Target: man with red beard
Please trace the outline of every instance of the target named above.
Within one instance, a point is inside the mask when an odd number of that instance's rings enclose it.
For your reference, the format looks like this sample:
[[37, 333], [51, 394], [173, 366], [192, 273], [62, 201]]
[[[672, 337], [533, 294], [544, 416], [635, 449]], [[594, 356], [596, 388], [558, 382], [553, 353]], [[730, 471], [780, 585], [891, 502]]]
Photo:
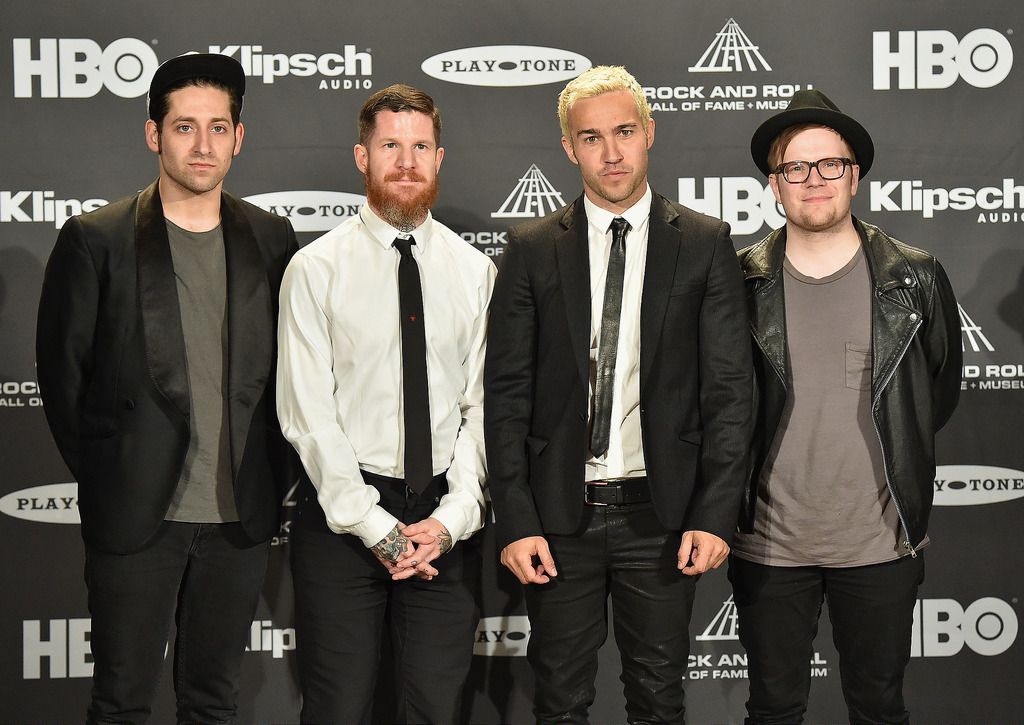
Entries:
[[372, 95], [360, 111], [355, 163], [365, 177], [367, 202], [358, 214], [299, 251], [286, 271], [281, 291], [278, 409], [283, 432], [299, 453], [306, 474], [300, 484], [291, 542], [303, 723], [356, 723], [369, 722], [386, 614], [395, 655], [396, 712], [380, 714], [386, 722], [457, 722], [460, 693], [471, 662], [473, 634], [478, 620], [479, 551], [465, 541], [482, 526], [484, 463], [482, 383], [487, 311], [495, 274], [491, 261], [430, 215], [444, 150], [439, 146], [441, 118], [430, 96], [406, 85], [393, 85]]

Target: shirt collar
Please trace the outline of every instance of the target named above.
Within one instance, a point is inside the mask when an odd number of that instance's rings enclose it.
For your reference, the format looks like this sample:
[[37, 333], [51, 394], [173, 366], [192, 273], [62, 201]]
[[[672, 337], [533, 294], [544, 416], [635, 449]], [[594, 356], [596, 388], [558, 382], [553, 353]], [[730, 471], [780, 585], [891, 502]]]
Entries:
[[615, 214], [596, 205], [584, 193], [584, 204], [588, 222], [602, 234], [608, 233], [612, 221], [618, 217], [624, 218], [630, 225], [631, 230], [638, 230], [649, 217], [652, 203], [652, 192], [650, 186], [646, 184], [645, 193], [637, 202], [624, 212], [620, 214]]
[[390, 249], [397, 236], [413, 236], [416, 242], [414, 246], [421, 252], [425, 249], [432, 229], [433, 219], [429, 210], [425, 221], [408, 233], [401, 232], [381, 218], [367, 203], [361, 207], [359, 214], [362, 222], [371, 237], [384, 247]]

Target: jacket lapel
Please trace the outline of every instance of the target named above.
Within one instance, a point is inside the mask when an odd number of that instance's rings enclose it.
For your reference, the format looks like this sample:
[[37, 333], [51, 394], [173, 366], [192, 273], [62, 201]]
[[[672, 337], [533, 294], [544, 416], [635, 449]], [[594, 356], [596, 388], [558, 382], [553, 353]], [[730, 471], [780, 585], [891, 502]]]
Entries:
[[744, 264], [744, 275], [750, 301], [748, 306], [752, 336], [784, 385], [788, 385], [786, 353], [786, 337], [784, 287], [782, 279], [782, 268], [785, 254], [786, 231], [784, 226], [771, 234], [751, 250]]
[[151, 377], [157, 389], [186, 420], [190, 417], [190, 399], [185, 348], [173, 264], [157, 182], [155, 182], [140, 193], [136, 207], [135, 238], [139, 309], [141, 314], [147, 362]]
[[657, 194], [653, 194], [648, 233], [648, 244], [641, 304], [640, 352], [641, 390], [649, 376], [650, 368], [656, 356], [680, 248], [680, 231], [673, 223], [679, 214]]
[[584, 204], [581, 196], [565, 212], [560, 222], [564, 232], [555, 240], [555, 250], [573, 353], [577, 364], [581, 381], [585, 389], [589, 386], [590, 316], [591, 309], [588, 228]]
[[251, 227], [238, 200], [226, 193], [222, 193], [221, 218], [225, 249], [228, 333], [227, 369], [227, 396], [233, 469], [237, 474], [244, 451], [254, 406], [260, 401], [269, 378], [274, 347], [273, 308], [265, 264]]

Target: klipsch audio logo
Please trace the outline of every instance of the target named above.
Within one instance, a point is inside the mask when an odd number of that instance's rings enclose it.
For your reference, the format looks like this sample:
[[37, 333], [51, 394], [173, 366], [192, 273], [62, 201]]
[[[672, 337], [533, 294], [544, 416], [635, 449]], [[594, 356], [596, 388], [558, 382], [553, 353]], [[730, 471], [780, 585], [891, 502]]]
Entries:
[[958, 304], [961, 327], [961, 339], [964, 358], [961, 389], [982, 391], [1003, 390], [1024, 390], [1024, 362], [1007, 361], [1005, 355], [1001, 359], [991, 353], [996, 353], [997, 349], [982, 327], [968, 313], [962, 305]]
[[934, 482], [934, 504], [938, 506], [965, 506], [1005, 502], [1024, 497], [1024, 472], [1013, 469], [975, 465], [942, 465], [936, 467]]
[[491, 218], [530, 218], [541, 217], [560, 208], [565, 205], [562, 195], [547, 179], [535, 164], [531, 164], [498, 210], [491, 213]]
[[52, 223], [57, 230], [62, 227], [65, 221], [73, 216], [100, 208], [108, 203], [106, 199], [94, 198], [82, 200], [57, 198], [53, 190], [20, 190], [16, 191], [0, 191], [0, 222], [21, 222]]
[[530, 86], [569, 80], [577, 76], [591, 67], [590, 60], [576, 52], [546, 47], [509, 45], [466, 48], [444, 52], [428, 58], [421, 63], [421, 70], [427, 75], [437, 79], [460, 84], [493, 87]]
[[208, 52], [226, 55], [239, 61], [246, 76], [258, 78], [265, 84], [273, 84], [277, 79], [289, 76], [302, 77], [319, 77], [318, 90], [335, 90], [370, 89], [372, 85], [372, 55], [370, 49], [359, 51], [355, 45], [346, 45], [337, 50], [323, 53], [303, 52], [292, 53], [266, 52], [262, 45], [244, 44], [228, 45], [209, 45]]
[[80, 524], [80, 517], [78, 507], [78, 484], [74, 482], [43, 485], [12, 492], [0, 498], [0, 512], [12, 517], [35, 522], [66, 524]]
[[730, 224], [734, 236], [757, 234], [766, 225], [772, 229], [777, 229], [783, 226], [786, 220], [781, 205], [777, 204], [770, 186], [753, 177], [703, 177], [698, 188], [698, 179], [690, 177], [679, 178], [678, 187], [678, 197], [679, 203], [708, 215], [722, 219]]
[[295, 631], [294, 627], [280, 628], [274, 628], [272, 620], [254, 620], [250, 627], [250, 638], [245, 648], [246, 652], [257, 652], [270, 653], [273, 659], [281, 659], [286, 651], [294, 651], [296, 647]]
[[527, 616], [519, 615], [483, 617], [478, 624], [473, 650], [473, 655], [488, 656], [494, 657], [498, 656], [513, 657], [526, 655], [531, 631], [531, 626]]
[[965, 608], [954, 599], [922, 599], [915, 604], [911, 657], [945, 657], [957, 655], [966, 647], [977, 654], [985, 656], [995, 656], [1007, 651], [1015, 641], [1018, 631], [1018, 617], [1013, 607], [1004, 600], [992, 596], [979, 599]]
[[151, 45], [135, 38], [119, 38], [103, 48], [95, 40], [80, 38], [42, 38], [35, 42], [30, 38], [13, 38], [14, 97], [19, 98], [31, 98], [35, 96], [38, 80], [38, 96], [42, 98], [87, 98], [95, 96], [104, 88], [115, 95], [125, 98], [134, 98], [147, 93], [151, 77], [160, 63]]
[[925, 187], [922, 180], [871, 181], [870, 186], [871, 211], [919, 212], [923, 218], [930, 219], [936, 217], [936, 212], [977, 210], [976, 223], [1015, 223], [1024, 222], [1024, 185], [1017, 185], [1014, 178], [1003, 178], [999, 186], [933, 188]]
[[342, 192], [309, 190], [311, 191], [295, 191], [273, 192], [246, 196], [245, 200], [269, 212], [288, 218], [296, 232], [325, 232], [331, 230], [347, 218], [357, 215], [361, 207], [365, 202], [365, 196]]
[[951, 87], [959, 78], [976, 88], [990, 88], [1002, 82], [1009, 74], [1013, 64], [1013, 49], [1005, 35], [987, 27], [971, 31], [958, 41], [954, 33], [944, 30], [904, 31], [896, 33], [895, 44], [890, 31], [873, 32], [873, 89], [891, 90], [892, 71], [896, 71], [898, 89], [941, 89]]
[[708, 74], [748, 74], [774, 71], [759, 48], [733, 18], [729, 18], [694, 64], [686, 68], [690, 74], [700, 74], [696, 83], [688, 81], [677, 85], [643, 87], [653, 112], [704, 111], [780, 110], [786, 108], [792, 95], [803, 88], [813, 88], [810, 83], [759, 83], [753, 82], [734, 84], [702, 85], [701, 82], [709, 78]]

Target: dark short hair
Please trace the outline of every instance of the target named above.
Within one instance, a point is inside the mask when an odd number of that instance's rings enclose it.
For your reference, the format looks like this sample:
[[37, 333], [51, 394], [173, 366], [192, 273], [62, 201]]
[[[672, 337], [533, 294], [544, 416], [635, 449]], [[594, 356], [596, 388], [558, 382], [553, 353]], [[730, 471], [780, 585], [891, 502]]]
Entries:
[[396, 112], [407, 111], [421, 112], [431, 117], [434, 129], [435, 143], [440, 145], [441, 129], [441, 115], [431, 96], [424, 92], [405, 84], [394, 84], [375, 93], [367, 99], [360, 111], [358, 120], [360, 144], [365, 144], [374, 131], [377, 114], [384, 110]]
[[218, 79], [200, 76], [181, 80], [164, 89], [155, 97], [150, 99], [150, 117], [157, 125], [159, 130], [162, 126], [162, 122], [169, 110], [169, 97], [173, 92], [186, 87], [212, 87], [228, 93], [231, 120], [234, 127], [239, 124], [241, 109], [241, 98], [236, 88]]
[[770, 169], [774, 170], [780, 165], [790, 142], [799, 134], [806, 130], [817, 128], [824, 128], [833, 131], [838, 134], [846, 147], [849, 158], [856, 164], [857, 158], [851, 144], [839, 132], [827, 125], [815, 123], [804, 123], [790, 126], [781, 131], [772, 141], [768, 153], [768, 164]]

